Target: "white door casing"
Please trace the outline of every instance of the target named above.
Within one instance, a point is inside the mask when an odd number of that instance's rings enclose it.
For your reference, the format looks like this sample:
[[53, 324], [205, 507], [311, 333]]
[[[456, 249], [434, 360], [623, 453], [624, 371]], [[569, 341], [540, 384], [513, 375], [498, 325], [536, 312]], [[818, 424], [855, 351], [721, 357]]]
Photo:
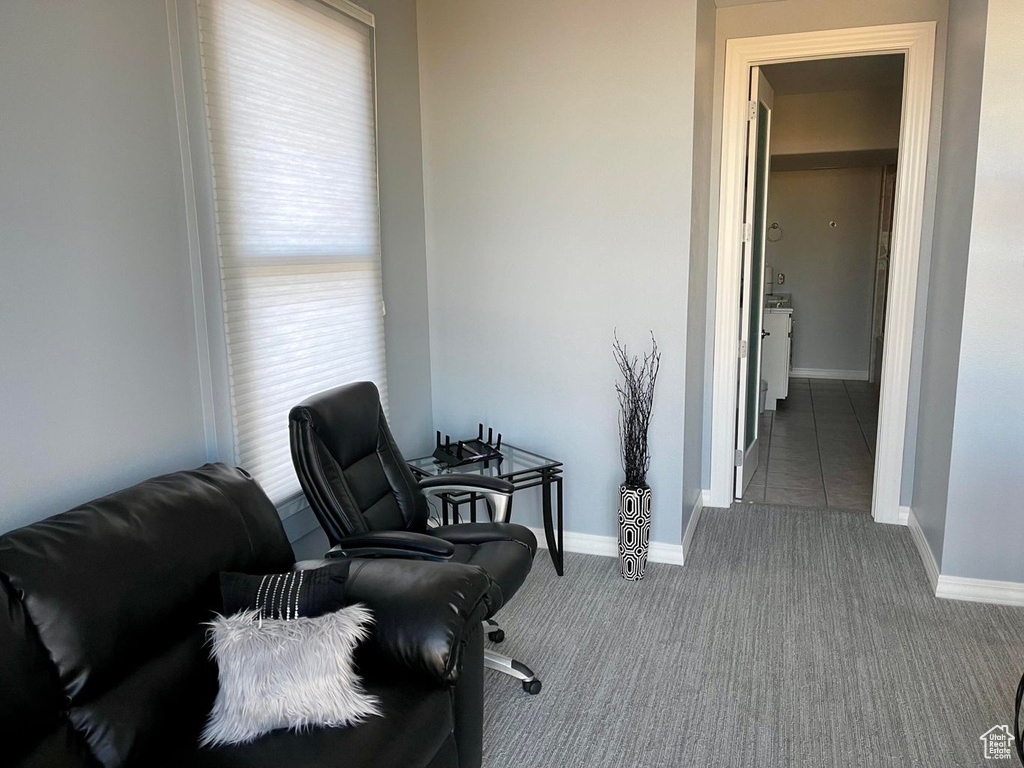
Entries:
[[803, 60], [879, 54], [904, 53], [905, 60], [903, 101], [888, 305], [885, 326], [878, 439], [876, 449], [872, 513], [877, 522], [900, 524], [900, 494], [910, 378], [910, 363], [924, 204], [936, 22], [920, 22], [727, 40], [723, 103], [721, 178], [719, 203], [715, 335], [713, 362], [710, 506], [728, 507], [733, 500], [737, 381], [739, 362], [734, 343], [739, 336], [739, 284], [742, 267], [741, 237], [746, 146], [747, 77], [752, 66]]

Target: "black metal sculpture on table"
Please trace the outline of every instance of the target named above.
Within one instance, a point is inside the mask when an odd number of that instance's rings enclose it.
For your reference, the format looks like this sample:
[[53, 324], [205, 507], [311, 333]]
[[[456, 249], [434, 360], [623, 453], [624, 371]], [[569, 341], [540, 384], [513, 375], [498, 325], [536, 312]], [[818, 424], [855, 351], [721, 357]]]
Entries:
[[503, 457], [500, 451], [502, 436], [500, 432], [494, 442], [493, 428], [488, 427], [486, 442], [484, 438], [484, 425], [480, 423], [477, 437], [469, 440], [459, 440], [453, 445], [450, 435], [445, 435], [443, 443], [440, 430], [436, 432], [436, 447], [432, 456], [438, 461], [450, 467], [462, 466], [479, 462], [500, 462]]

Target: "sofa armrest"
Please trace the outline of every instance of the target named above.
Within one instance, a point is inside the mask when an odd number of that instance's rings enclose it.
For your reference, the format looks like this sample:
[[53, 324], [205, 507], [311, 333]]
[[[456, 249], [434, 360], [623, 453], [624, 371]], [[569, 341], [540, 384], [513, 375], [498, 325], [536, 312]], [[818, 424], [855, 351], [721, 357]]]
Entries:
[[[459, 679], [463, 654], [466, 645], [489, 611], [487, 596], [491, 580], [481, 568], [469, 565], [401, 559], [354, 559], [345, 586], [346, 604], [363, 603], [374, 613], [375, 621], [372, 637], [367, 642], [365, 654], [376, 668], [393, 669], [397, 666], [437, 685], [455, 685]], [[297, 569], [315, 568], [333, 562], [320, 560], [297, 563]]]

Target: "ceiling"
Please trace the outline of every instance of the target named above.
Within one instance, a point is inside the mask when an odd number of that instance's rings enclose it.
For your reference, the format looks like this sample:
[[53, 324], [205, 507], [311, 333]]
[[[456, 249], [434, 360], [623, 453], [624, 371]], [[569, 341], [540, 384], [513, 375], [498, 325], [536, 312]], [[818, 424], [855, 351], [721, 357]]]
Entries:
[[879, 55], [826, 59], [767, 65], [762, 70], [777, 95], [782, 95], [876, 88], [893, 88], [901, 86], [903, 78], [904, 54]]

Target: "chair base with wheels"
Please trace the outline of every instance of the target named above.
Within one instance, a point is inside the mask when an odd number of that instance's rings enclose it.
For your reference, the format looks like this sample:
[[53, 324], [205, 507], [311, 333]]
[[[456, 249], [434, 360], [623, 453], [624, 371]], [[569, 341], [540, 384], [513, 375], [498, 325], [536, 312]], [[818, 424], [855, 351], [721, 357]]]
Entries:
[[[533, 696], [541, 692], [542, 682], [537, 679], [532, 670], [524, 664], [510, 657], [485, 648], [484, 653], [484, 667], [501, 672], [520, 680], [525, 691]], [[485, 635], [492, 643], [501, 643], [504, 639], [504, 632], [495, 620], [488, 619], [483, 622]]]

